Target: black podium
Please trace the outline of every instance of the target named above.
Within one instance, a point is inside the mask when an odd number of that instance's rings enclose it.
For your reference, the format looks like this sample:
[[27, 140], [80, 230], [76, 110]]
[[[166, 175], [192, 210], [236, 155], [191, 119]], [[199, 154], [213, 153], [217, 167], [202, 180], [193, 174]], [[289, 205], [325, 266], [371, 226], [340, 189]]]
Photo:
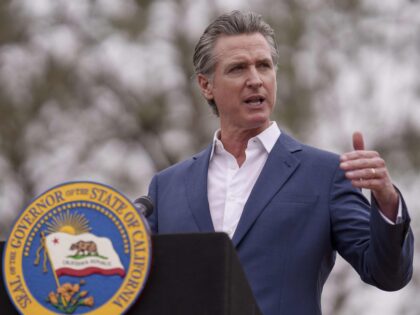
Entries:
[[[222, 233], [212, 233], [210, 234], [193, 234], [159, 235], [152, 237], [152, 263], [149, 278], [142, 293], [137, 301], [126, 314], [133, 315], [261, 315], [245, 276], [235, 251], [227, 235]], [[2, 315], [13, 315], [17, 314], [5, 290], [2, 280], [0, 286], [0, 307]], [[2, 257], [4, 243], [0, 242], [0, 253]]]

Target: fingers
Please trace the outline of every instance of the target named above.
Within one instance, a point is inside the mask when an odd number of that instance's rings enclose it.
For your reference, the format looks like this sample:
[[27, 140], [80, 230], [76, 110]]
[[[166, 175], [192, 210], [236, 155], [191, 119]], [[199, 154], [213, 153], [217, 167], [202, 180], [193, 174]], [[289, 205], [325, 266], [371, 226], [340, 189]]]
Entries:
[[[389, 180], [389, 177], [385, 162], [376, 151], [371, 151], [357, 150], [359, 151], [354, 151], [343, 154], [340, 158], [340, 168], [344, 170], [346, 178], [352, 181], [353, 186], [366, 189], [377, 190], [386, 185]], [[357, 133], [354, 134], [354, 147], [360, 149], [363, 144], [363, 139], [358, 137]]]
[[353, 186], [358, 188], [369, 189], [373, 191], [377, 191], [381, 190], [385, 186], [386, 182], [384, 179], [380, 178], [381, 179], [356, 179], [351, 181], [351, 182]]
[[374, 151], [351, 151], [353, 152], [348, 152], [341, 155], [340, 158], [340, 159], [342, 162], [350, 160], [362, 159], [366, 159], [375, 158], [380, 156], [378, 152]]
[[344, 170], [347, 178], [351, 180], [369, 179], [382, 178], [387, 177], [387, 170], [385, 165], [385, 161], [375, 152], [367, 154], [363, 154], [363, 158], [344, 159], [340, 164], [340, 168]]
[[355, 150], [364, 150], [364, 141], [363, 136], [361, 132], [354, 132], [353, 135], [353, 146]]
[[349, 171], [346, 172], [346, 177], [351, 180], [362, 180], [381, 179], [387, 176], [387, 172], [386, 168], [367, 168], [365, 169], [361, 169]]
[[369, 189], [373, 191], [378, 191], [385, 187], [389, 186], [390, 180], [387, 168], [386, 167], [385, 162], [376, 151], [357, 151], [355, 155], [351, 153], [348, 154], [347, 158], [343, 159], [339, 167], [345, 171], [345, 176], [351, 181], [353, 186], [360, 188]]
[[370, 189], [378, 202], [382, 211], [386, 214], [388, 218], [395, 218], [399, 199], [398, 194], [393, 185], [384, 160], [381, 157], [378, 152], [365, 150], [363, 135], [359, 132], [353, 132], [353, 146], [355, 151], [343, 154], [340, 158], [340, 168], [345, 172], [345, 176], [350, 180], [353, 186], [359, 188]]
[[342, 154], [340, 158], [342, 162], [348, 160], [362, 159], [379, 157], [379, 153], [375, 151], [371, 151], [365, 150], [364, 141], [363, 136], [361, 132], [354, 132], [352, 137], [353, 141], [353, 146], [355, 151], [350, 152]]
[[385, 167], [385, 161], [381, 158], [377, 152], [373, 151], [369, 152], [365, 151], [365, 154], [353, 154], [354, 152], [343, 154], [340, 160], [341, 160], [340, 167], [345, 171], [375, 168], [373, 169], [381, 168]]

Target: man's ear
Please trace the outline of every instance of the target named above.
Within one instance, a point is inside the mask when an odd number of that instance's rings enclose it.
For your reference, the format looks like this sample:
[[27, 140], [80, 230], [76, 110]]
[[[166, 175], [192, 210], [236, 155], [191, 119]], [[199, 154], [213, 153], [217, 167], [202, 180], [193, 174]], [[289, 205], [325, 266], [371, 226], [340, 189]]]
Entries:
[[213, 95], [213, 87], [212, 83], [208, 78], [208, 77], [202, 74], [198, 74], [197, 77], [197, 81], [200, 88], [201, 92], [206, 99], [207, 100], [213, 100], [214, 96]]

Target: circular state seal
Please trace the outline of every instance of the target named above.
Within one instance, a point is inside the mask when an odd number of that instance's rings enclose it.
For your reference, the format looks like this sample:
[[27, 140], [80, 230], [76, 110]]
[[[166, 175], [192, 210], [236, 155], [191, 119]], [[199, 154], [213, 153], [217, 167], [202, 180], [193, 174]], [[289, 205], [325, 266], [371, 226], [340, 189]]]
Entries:
[[91, 182], [73, 182], [56, 186], [36, 198], [21, 214], [14, 225], [7, 241], [3, 259], [3, 267], [4, 281], [10, 297], [20, 314], [65, 314], [108, 315], [123, 314], [134, 302], [142, 290], [148, 276], [151, 262], [151, 247], [150, 234], [145, 220], [127, 198], [109, 186]]

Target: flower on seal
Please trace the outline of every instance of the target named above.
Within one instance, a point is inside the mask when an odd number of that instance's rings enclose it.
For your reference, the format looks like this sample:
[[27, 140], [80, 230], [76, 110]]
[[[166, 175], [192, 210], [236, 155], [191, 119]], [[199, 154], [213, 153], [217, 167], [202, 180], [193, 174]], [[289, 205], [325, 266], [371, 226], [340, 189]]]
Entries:
[[83, 300], [82, 301], [82, 305], [84, 305], [92, 307], [94, 303], [94, 298], [91, 296]]
[[56, 308], [61, 311], [67, 314], [73, 314], [79, 306], [85, 306], [92, 307], [94, 304], [94, 300], [93, 296], [85, 297], [89, 294], [87, 290], [80, 291], [80, 287], [86, 283], [83, 279], [78, 283], [73, 284], [69, 283], [65, 283], [57, 288], [57, 292], [50, 292], [48, 296], [47, 301]]
[[54, 292], [50, 292], [49, 297], [48, 295], [48, 300], [49, 300], [51, 304], [58, 304], [58, 300], [57, 296]]

